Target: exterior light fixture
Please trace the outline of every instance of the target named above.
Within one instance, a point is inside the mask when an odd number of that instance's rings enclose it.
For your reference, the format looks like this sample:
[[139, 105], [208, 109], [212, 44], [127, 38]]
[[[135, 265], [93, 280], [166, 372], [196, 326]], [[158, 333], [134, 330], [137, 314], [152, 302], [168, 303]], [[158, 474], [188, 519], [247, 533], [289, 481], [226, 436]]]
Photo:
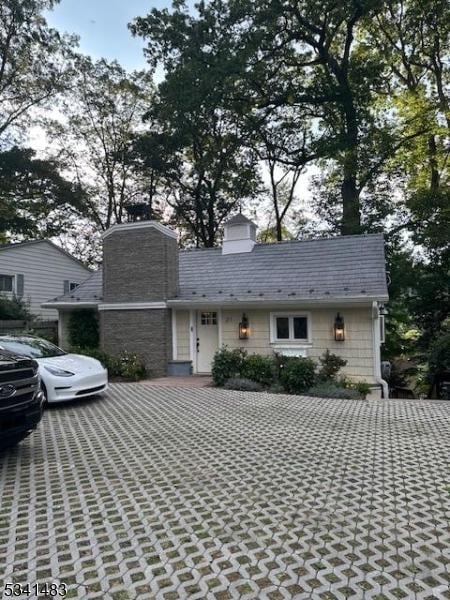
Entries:
[[241, 322], [239, 324], [239, 339], [248, 339], [249, 335], [249, 322], [247, 317], [245, 313], [243, 313]]
[[334, 333], [335, 341], [345, 341], [345, 325], [343, 317], [338, 313], [337, 314], [334, 323]]

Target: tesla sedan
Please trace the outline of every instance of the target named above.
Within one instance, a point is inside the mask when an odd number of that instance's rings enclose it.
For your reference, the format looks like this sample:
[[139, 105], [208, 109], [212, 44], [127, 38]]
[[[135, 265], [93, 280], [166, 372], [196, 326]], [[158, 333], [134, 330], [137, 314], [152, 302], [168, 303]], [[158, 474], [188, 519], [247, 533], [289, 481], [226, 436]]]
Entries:
[[58, 402], [82, 398], [99, 394], [107, 390], [108, 384], [108, 372], [99, 361], [91, 357], [77, 354], [67, 353], [60, 348], [45, 339], [32, 336], [0, 335], [0, 348], [18, 355], [22, 355], [35, 359], [39, 366], [42, 390], [48, 403]]

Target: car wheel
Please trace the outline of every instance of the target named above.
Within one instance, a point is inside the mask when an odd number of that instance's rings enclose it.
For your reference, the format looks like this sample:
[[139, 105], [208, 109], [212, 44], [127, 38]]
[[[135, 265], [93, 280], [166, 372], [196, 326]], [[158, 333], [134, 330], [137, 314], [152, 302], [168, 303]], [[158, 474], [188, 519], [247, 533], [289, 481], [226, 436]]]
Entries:
[[41, 389], [44, 395], [44, 403], [47, 404], [48, 404], [48, 399], [47, 390], [45, 385], [43, 381], [41, 381]]
[[8, 437], [4, 440], [0, 440], [0, 451], [7, 450], [5, 449], [11, 448], [17, 445], [31, 433], [31, 431], [25, 431], [21, 433], [13, 436]]

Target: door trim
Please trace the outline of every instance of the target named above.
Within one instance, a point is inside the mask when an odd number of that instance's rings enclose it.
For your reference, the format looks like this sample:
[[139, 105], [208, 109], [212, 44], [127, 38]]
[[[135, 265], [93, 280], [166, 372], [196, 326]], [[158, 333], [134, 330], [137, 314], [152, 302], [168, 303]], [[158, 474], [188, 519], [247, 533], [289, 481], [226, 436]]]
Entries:
[[192, 311], [193, 315], [193, 332], [192, 349], [195, 358], [193, 362], [194, 373], [209, 374], [211, 373], [211, 369], [208, 371], [199, 371], [199, 354], [200, 354], [197, 350], [197, 339], [199, 338], [199, 334], [198, 327], [199, 321], [202, 312], [215, 312], [217, 315], [217, 323], [215, 327], [217, 328], [217, 345], [214, 352], [221, 346], [221, 338], [222, 334], [221, 327], [221, 309], [219, 309], [214, 307], [210, 309], [208, 308], [197, 309]]
[[197, 373], [197, 363], [196, 340], [196, 321], [197, 323], [196, 314], [196, 310], [189, 310], [189, 320], [190, 342], [190, 359], [192, 363], [193, 373]]

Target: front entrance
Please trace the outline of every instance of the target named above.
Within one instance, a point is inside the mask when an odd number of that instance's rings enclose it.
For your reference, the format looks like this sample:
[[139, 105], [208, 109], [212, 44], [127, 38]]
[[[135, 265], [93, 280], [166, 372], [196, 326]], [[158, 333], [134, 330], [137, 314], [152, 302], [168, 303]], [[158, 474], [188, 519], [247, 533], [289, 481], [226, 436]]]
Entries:
[[218, 347], [218, 313], [215, 311], [197, 311], [197, 321], [196, 325], [197, 337], [196, 341], [197, 355], [197, 373], [210, 373], [214, 355]]

